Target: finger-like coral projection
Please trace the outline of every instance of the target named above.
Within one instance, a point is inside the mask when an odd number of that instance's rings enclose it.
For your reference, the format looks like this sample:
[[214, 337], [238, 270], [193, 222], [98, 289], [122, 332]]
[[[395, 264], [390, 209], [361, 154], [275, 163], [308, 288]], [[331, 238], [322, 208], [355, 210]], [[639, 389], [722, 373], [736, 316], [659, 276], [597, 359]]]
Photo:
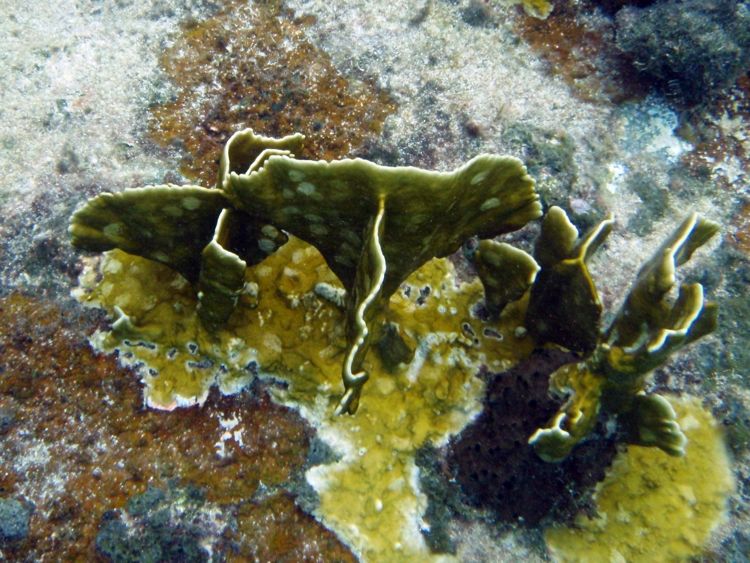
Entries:
[[451, 173], [432, 172], [410, 167], [383, 167], [361, 159], [332, 161], [302, 161], [293, 157], [303, 141], [301, 134], [271, 140], [244, 129], [231, 137], [224, 150], [216, 189], [164, 186], [129, 191], [122, 195], [101, 194], [74, 215], [71, 230], [75, 245], [96, 251], [117, 248], [160, 261], [180, 271], [197, 287], [201, 320], [211, 330], [227, 321], [242, 290], [244, 267], [276, 249], [285, 231], [315, 246], [347, 290], [346, 311], [348, 339], [343, 371], [345, 391], [337, 412], [355, 413], [362, 386], [368, 377], [361, 366], [375, 334], [379, 332], [389, 298], [410, 274], [432, 258], [448, 256], [471, 236], [490, 237], [518, 229], [542, 213], [533, 182], [522, 163], [515, 158], [482, 154]]
[[[576, 444], [591, 431], [600, 408], [616, 415], [629, 443], [658, 447], [671, 455], [683, 455], [686, 440], [676, 420], [675, 412], [667, 400], [657, 394], [647, 395], [644, 391], [648, 375], [676, 350], [713, 331], [716, 327], [717, 309], [714, 303], [704, 302], [702, 287], [698, 284], [681, 285], [677, 299], [672, 301], [667, 296], [676, 283], [675, 270], [689, 259], [693, 252], [718, 231], [718, 225], [692, 214], [685, 220], [641, 269], [623, 306], [609, 327], [599, 339], [592, 353], [582, 362], [565, 366], [551, 376], [551, 387], [560, 393], [573, 392], [549, 426], [536, 431], [529, 440], [542, 458], [552, 461], [563, 459]], [[594, 233], [601, 232], [601, 226], [594, 228]]]
[[487, 308], [492, 315], [499, 315], [508, 304], [521, 298], [533, 282], [539, 270], [539, 266], [534, 259], [525, 252], [510, 245], [492, 240], [481, 240], [474, 255], [474, 264], [484, 288]]
[[[682, 455], [686, 439], [676, 422], [673, 409], [664, 397], [644, 394], [647, 376], [676, 350], [715, 330], [717, 309], [714, 303], [704, 303], [701, 284], [681, 285], [677, 299], [669, 300], [669, 294], [676, 283], [675, 270], [718, 231], [718, 225], [694, 214], [688, 217], [641, 269], [635, 283], [618, 314], [604, 333], [600, 332], [601, 301], [586, 263], [612, 229], [613, 219], [607, 218], [582, 237], [560, 208], [552, 207], [544, 218], [540, 235], [535, 245], [534, 257], [540, 268], [531, 286], [524, 325], [538, 344], [554, 344], [583, 355], [582, 362], [563, 366], [551, 375], [551, 390], [561, 395], [570, 394], [568, 400], [547, 427], [537, 430], [529, 440], [543, 459], [559, 462], [593, 429], [600, 409], [616, 414], [628, 441], [635, 444], [656, 446], [673, 455]], [[504, 305], [509, 300], [503, 293], [510, 285], [505, 279], [521, 265], [530, 273], [532, 257], [519, 252], [493, 255], [493, 262], [481, 254], [482, 245], [477, 255], [477, 269], [485, 289], [488, 306]]]
[[671, 457], [649, 448], [630, 446], [618, 453], [608, 475], [597, 487], [595, 494], [596, 516], [579, 515], [572, 526], [556, 525], [546, 530], [545, 537], [555, 560], [562, 562], [601, 561], [683, 561], [699, 558], [715, 529], [727, 521], [727, 498], [736, 488], [730, 457], [724, 444], [721, 424], [702, 406], [699, 398], [671, 397], [679, 421], [683, 426], [689, 440], [684, 457]]
[[588, 353], [593, 350], [599, 338], [598, 322], [602, 311], [602, 304], [586, 265], [587, 261], [601, 245], [611, 231], [613, 223], [611, 218], [601, 222], [585, 235], [579, 238], [577, 230], [560, 208], [552, 207], [544, 218], [541, 233], [534, 250], [534, 257], [540, 265], [541, 269], [532, 287], [526, 319], [526, 327], [538, 343], [555, 343], [572, 351]]

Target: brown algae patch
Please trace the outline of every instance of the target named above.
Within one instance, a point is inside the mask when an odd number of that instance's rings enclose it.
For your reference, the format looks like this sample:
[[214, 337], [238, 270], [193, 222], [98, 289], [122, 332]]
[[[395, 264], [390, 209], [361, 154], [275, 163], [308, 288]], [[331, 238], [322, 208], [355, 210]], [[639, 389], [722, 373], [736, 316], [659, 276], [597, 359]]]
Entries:
[[572, 93], [582, 101], [597, 103], [616, 103], [642, 95], [644, 89], [635, 75], [616, 50], [614, 39], [615, 32], [613, 24], [604, 18], [591, 19], [579, 17], [591, 7], [580, 7], [577, 3], [557, 2], [549, 18], [541, 19], [525, 15], [517, 16], [514, 23], [516, 31], [549, 66], [550, 73], [561, 77], [571, 89]]
[[608, 475], [598, 487], [595, 497], [598, 515], [592, 518], [582, 516], [570, 527], [555, 527], [548, 529], [545, 535], [549, 547], [556, 560], [584, 562], [613, 561], [682, 561], [701, 554], [714, 530], [726, 519], [726, 502], [735, 485], [728, 454], [720, 427], [709, 411], [703, 408], [697, 398], [670, 398], [680, 425], [688, 439], [685, 457], [672, 457], [655, 448], [630, 445], [617, 456]]
[[[440, 446], [460, 430], [480, 411], [483, 382], [474, 376], [481, 364], [500, 371], [531, 352], [531, 340], [513, 337], [523, 307], [513, 306], [498, 324], [487, 325], [469, 312], [484, 297], [479, 280], [457, 286], [452, 265], [445, 259], [431, 261], [411, 275], [391, 299], [388, 315], [417, 346], [412, 361], [387, 373], [374, 351], [367, 356], [364, 368], [373, 375], [356, 417], [332, 415], [340, 390], [340, 367], [345, 348], [344, 313], [329, 296], [339, 284], [315, 248], [294, 239], [246, 274], [246, 290], [227, 326], [211, 335], [199, 324], [192, 290], [179, 275], [158, 264], [117, 251], [106, 253], [100, 262], [89, 262], [77, 294], [83, 302], [104, 307], [114, 318], [127, 318], [125, 333], [116, 330], [98, 335], [94, 343], [105, 351], [119, 350], [121, 359], [137, 367], [145, 380], [147, 402], [165, 408], [201, 401], [213, 384], [230, 393], [247, 384], [256, 374], [286, 383], [274, 391], [277, 400], [297, 408], [341, 458], [335, 463], [311, 468], [306, 477], [321, 496], [316, 515], [366, 560], [429, 557], [429, 551], [420, 533], [420, 521], [427, 501], [418, 489], [415, 450], [429, 442]], [[488, 327], [501, 337], [484, 337]]]
[[[204, 543], [218, 553], [263, 554], [262, 559], [350, 560], [352, 554], [329, 532], [312, 518], [300, 512], [285, 496], [260, 492], [281, 488], [303, 469], [312, 430], [297, 413], [270, 400], [266, 392], [245, 393], [223, 398], [214, 393], [202, 407], [166, 413], [142, 408], [142, 387], [130, 371], [120, 368], [113, 357], [93, 353], [84, 336], [91, 321], [84, 316], [43, 299], [15, 293], [0, 299], [0, 411], [4, 416], [0, 434], [0, 494], [34, 503], [28, 538], [15, 545], [2, 547], [4, 555], [12, 560], [41, 560], [53, 553], [62, 560], [90, 561], [99, 560], [95, 545], [101, 522], [110, 511], [119, 511], [149, 487], [166, 488], [173, 480], [205, 490], [207, 502], [226, 517], [237, 512], [237, 531], [227, 528], [226, 535], [206, 535]], [[294, 540], [288, 539], [288, 526], [294, 524]]]
[[348, 154], [381, 131], [383, 120], [396, 109], [388, 93], [376, 87], [372, 81], [349, 80], [336, 70], [327, 55], [304, 38], [305, 21], [294, 19], [272, 3], [265, 4], [228, 1], [216, 15], [204, 21], [189, 22], [175, 42], [162, 56], [161, 66], [177, 88], [176, 99], [152, 108], [151, 136], [162, 145], [181, 144], [187, 153], [181, 165], [182, 173], [207, 185], [214, 183], [222, 147], [234, 131], [246, 127], [279, 137], [290, 130], [309, 134], [302, 157], [332, 159]]

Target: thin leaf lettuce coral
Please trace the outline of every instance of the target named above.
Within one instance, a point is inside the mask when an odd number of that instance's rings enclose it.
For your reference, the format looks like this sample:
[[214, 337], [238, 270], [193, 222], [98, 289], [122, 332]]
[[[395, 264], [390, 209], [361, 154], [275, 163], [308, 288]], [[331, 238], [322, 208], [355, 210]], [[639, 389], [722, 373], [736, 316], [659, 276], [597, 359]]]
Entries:
[[[156, 254], [161, 262], [176, 268], [194, 283], [198, 271], [197, 292], [201, 321], [214, 331], [230, 318], [243, 287], [241, 276], [246, 264], [256, 264], [284, 240], [269, 240], [264, 233], [269, 228], [286, 231], [314, 245], [346, 289], [347, 350], [341, 371], [345, 389], [336, 412], [353, 414], [357, 409], [362, 386], [370, 376], [361, 368], [374, 337], [378, 336], [392, 295], [410, 274], [434, 257], [444, 257], [456, 251], [465, 240], [473, 236], [489, 237], [515, 230], [542, 214], [534, 184], [520, 161], [511, 157], [481, 154], [453, 172], [432, 172], [410, 167], [383, 167], [358, 158], [335, 161], [306, 161], [293, 158], [292, 151], [300, 149], [301, 134], [272, 140], [245, 129], [230, 137], [223, 152], [216, 189], [188, 188], [201, 197], [180, 198], [179, 188], [165, 186], [128, 191], [127, 197], [104, 193], [88, 202], [71, 220], [71, 233], [75, 245], [92, 250], [118, 248], [153, 259]], [[196, 238], [185, 242], [184, 226], [187, 222], [181, 209], [187, 205], [203, 227]], [[154, 213], [171, 201], [180, 214]], [[204, 232], [212, 219], [216, 225], [213, 233]], [[131, 221], [136, 227], [112, 229]], [[169, 248], [171, 252], [155, 251], [153, 246]], [[146, 218], [139, 217], [143, 209], [151, 212]]]
[[[321, 498], [315, 514], [367, 560], [430, 558], [419, 528], [426, 502], [416, 482], [415, 451], [428, 442], [439, 445], [461, 430], [479, 410], [483, 383], [475, 375], [482, 365], [501, 370], [530, 352], [529, 340], [512, 336], [518, 318], [509, 316], [506, 326], [490, 325], [471, 314], [482, 293], [478, 282], [458, 284], [450, 261], [433, 257], [451, 253], [472, 233], [487, 236], [520, 227], [541, 212], [532, 184], [519, 160], [483, 155], [452, 173], [434, 173], [411, 168], [386, 169], [364, 161], [306, 162], [288, 157], [290, 147], [264, 146], [265, 139], [243, 131], [227, 145], [217, 188], [194, 188], [218, 203], [210, 208], [188, 202], [208, 226], [190, 244], [190, 282], [167, 260], [153, 261], [149, 242], [131, 247], [142, 258], [116, 249], [87, 264], [76, 295], [87, 304], [104, 307], [118, 321], [93, 338], [99, 350], [119, 350], [121, 361], [137, 368], [145, 380], [147, 404], [166, 409], [202, 402], [214, 384], [227, 393], [240, 389], [255, 377], [286, 383], [273, 392], [279, 401], [299, 409], [341, 457], [336, 463], [312, 468], [306, 476]], [[76, 244], [98, 250], [125, 246], [107, 227], [114, 218], [97, 216], [99, 206], [112, 213], [109, 201], [119, 197], [102, 194], [75, 214], [71, 229]], [[351, 371], [376, 375], [355, 418], [333, 417], [334, 392], [342, 364]], [[416, 348], [386, 368], [376, 354], [367, 354], [367, 331], [385, 321]], [[144, 228], [184, 238], [184, 223], [163, 212], [141, 219]], [[133, 203], [127, 214], [159, 204], [160, 198], [180, 200], [180, 188], [165, 186]], [[343, 309], [316, 295], [320, 283], [337, 288], [343, 283], [348, 295]], [[241, 260], [259, 250], [270, 255], [244, 271], [241, 288], [233, 272]], [[360, 386], [351, 381], [341, 410], [355, 409]], [[281, 248], [264, 243], [269, 233], [283, 231], [293, 233]], [[225, 310], [227, 303], [232, 311], [222, 322], [213, 322], [206, 312]], [[233, 233], [235, 211], [250, 227]], [[215, 300], [204, 291], [215, 286], [221, 307], [205, 307]], [[314, 247], [292, 235], [306, 236]], [[225, 257], [231, 267], [220, 266]]]
[[691, 213], [642, 267], [620, 310], [605, 330], [599, 328], [603, 306], [586, 262], [604, 242], [613, 228], [614, 220], [609, 217], [581, 236], [561, 208], [552, 207], [545, 216], [534, 250], [534, 259], [520, 251], [509, 252], [496, 243], [482, 242], [475, 258], [478, 273], [483, 282], [487, 302], [499, 313], [509, 301], [507, 290], [510, 282], [530, 289], [524, 325], [539, 346], [555, 345], [579, 354], [580, 361], [562, 366], [550, 376], [550, 388], [553, 393], [568, 399], [547, 425], [533, 433], [528, 441], [546, 461], [560, 461], [593, 430], [601, 410], [616, 415], [624, 438], [631, 443], [656, 446], [673, 455], [683, 455], [685, 440], [669, 402], [658, 394], [646, 394], [648, 376], [675, 351], [713, 331], [716, 327], [717, 305], [704, 300], [702, 286], [698, 283], [681, 285], [675, 300], [668, 295], [677, 284], [676, 270], [718, 231], [718, 224]]
[[377, 354], [369, 354], [362, 365], [374, 376], [355, 418], [333, 415], [342, 357], [346, 347], [344, 310], [315, 294], [316, 283], [339, 284], [318, 251], [294, 237], [263, 263], [246, 271], [246, 283], [257, 286], [257, 295], [242, 294], [235, 313], [225, 327], [211, 333], [198, 321], [196, 295], [180, 275], [158, 263], [118, 251], [107, 253], [99, 263], [90, 260], [77, 293], [82, 300], [114, 314], [117, 306], [132, 319], [132, 331], [126, 335], [103, 331], [93, 341], [103, 351], [119, 350], [120, 359], [138, 368], [146, 383], [145, 393], [150, 404], [171, 408], [201, 400], [213, 383], [226, 392], [236, 391], [254, 377], [285, 384], [272, 390], [277, 400], [298, 410], [341, 457], [336, 463], [311, 468], [306, 476], [321, 498], [315, 514], [366, 560], [427, 560], [432, 557], [420, 533], [420, 522], [427, 503], [416, 482], [415, 452], [428, 442], [439, 445], [461, 430], [480, 411], [483, 382], [475, 376], [481, 365], [500, 371], [531, 352], [532, 340], [513, 336], [521, 317], [509, 313], [501, 323], [481, 320], [470, 313], [483, 296], [479, 281], [458, 284], [450, 261], [435, 258], [411, 275], [390, 300], [389, 315], [417, 343], [413, 359], [393, 372], [384, 368]]

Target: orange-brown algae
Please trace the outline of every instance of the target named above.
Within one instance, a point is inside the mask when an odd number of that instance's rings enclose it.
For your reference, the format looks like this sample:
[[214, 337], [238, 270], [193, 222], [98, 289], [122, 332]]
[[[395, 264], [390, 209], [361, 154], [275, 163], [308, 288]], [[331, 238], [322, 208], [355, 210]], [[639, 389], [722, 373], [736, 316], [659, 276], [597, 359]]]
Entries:
[[[357, 561], [353, 554], [341, 544], [335, 535], [305, 513], [294, 504], [294, 500], [287, 494], [278, 494], [257, 505], [248, 502], [240, 508], [238, 514], [238, 531], [245, 541], [236, 556], [230, 557], [228, 561], [323, 561], [350, 562]], [[310, 541], [311, 536], [315, 538], [315, 542]]]
[[40, 299], [16, 293], [0, 299], [0, 407], [13, 413], [12, 423], [0, 436], [0, 495], [27, 500], [35, 505], [28, 538], [2, 550], [11, 559], [36, 560], [51, 553], [64, 560], [94, 560], [97, 556], [94, 543], [102, 516], [109, 510], [123, 508], [129, 498], [150, 486], [165, 487], [171, 480], [198, 485], [206, 491], [207, 500], [228, 513], [240, 512], [240, 531], [232, 540], [234, 548], [251, 552], [257, 538], [249, 534], [250, 522], [262, 520], [270, 510], [275, 516], [264, 525], [268, 537], [276, 537], [290, 521], [295, 523], [299, 545], [305, 545], [323, 560], [344, 559], [349, 552], [331, 534], [289, 502], [272, 499], [251, 501], [261, 482], [268, 487], [282, 485], [303, 469], [311, 430], [296, 413], [271, 401], [262, 389], [229, 397], [210, 396], [203, 408], [182, 409], [169, 413], [146, 410], [142, 405], [142, 391], [135, 375], [117, 366], [116, 358], [93, 354], [81, 327], [94, 324], [74, 312]]
[[600, 103], [617, 103], [643, 95], [646, 89], [640, 82], [634, 72], [617, 53], [614, 41], [614, 24], [602, 18], [595, 23], [585, 23], [577, 16], [585, 10], [592, 10], [593, 6], [587, 8], [576, 3], [553, 0], [553, 9], [549, 17], [543, 20], [529, 16], [519, 10], [515, 20], [515, 30], [548, 65], [550, 72], [561, 77], [568, 85], [575, 96], [584, 101]]
[[151, 136], [162, 145], [181, 143], [186, 153], [181, 169], [184, 175], [210, 185], [215, 181], [220, 153], [228, 137], [236, 130], [249, 127], [266, 135], [278, 137], [297, 131], [308, 136], [302, 157], [321, 159], [341, 158], [350, 154], [367, 140], [380, 132], [384, 119], [395, 110], [395, 104], [387, 93], [375, 86], [374, 82], [349, 80], [335, 69], [328, 56], [304, 38], [305, 21], [293, 18], [272, 3], [251, 3], [228, 0], [217, 14], [204, 21], [188, 23], [173, 45], [162, 55], [161, 66], [179, 90], [174, 100], [152, 108]]

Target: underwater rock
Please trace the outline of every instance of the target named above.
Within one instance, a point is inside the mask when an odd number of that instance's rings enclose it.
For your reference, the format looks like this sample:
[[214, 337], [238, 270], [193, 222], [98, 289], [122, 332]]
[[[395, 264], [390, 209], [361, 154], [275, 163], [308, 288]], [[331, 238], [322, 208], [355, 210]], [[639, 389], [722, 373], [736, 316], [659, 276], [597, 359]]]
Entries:
[[217, 165], [225, 142], [238, 127], [248, 127], [281, 136], [286, 130], [301, 130], [315, 132], [314, 136], [307, 137], [303, 151], [293, 151], [301, 157], [334, 159], [347, 155], [378, 135], [387, 116], [396, 110], [396, 104], [390, 94], [369, 78], [354, 79], [335, 66], [326, 52], [307, 37], [311, 18], [290, 17], [288, 7], [279, 2], [249, 3], [236, 0], [212, 3], [211, 16], [198, 20], [187, 20], [162, 54], [159, 63], [170, 83], [170, 93], [151, 105], [150, 135], [163, 147], [180, 146], [183, 156], [179, 170], [192, 181], [206, 185], [215, 181]]
[[14, 425], [16, 421], [17, 415], [17, 410], [9, 406], [0, 406], [0, 435], [1, 435], [9, 431]]
[[127, 518], [114, 511], [104, 513], [96, 539], [96, 549], [99, 555], [118, 563], [133, 563], [145, 561], [183, 561], [193, 563], [209, 561], [210, 555], [216, 548], [217, 539], [233, 524], [216, 508], [207, 504], [203, 494], [199, 489], [188, 487], [183, 489], [175, 487], [167, 490], [149, 488], [145, 492], [130, 499], [126, 508]]
[[632, 61], [635, 68], [653, 79], [659, 88], [680, 101], [690, 105], [705, 101], [722, 89], [732, 84], [750, 65], [750, 12], [746, 2], [735, 0], [717, 0], [710, 2], [699, 0], [663, 0], [644, 8], [627, 6], [618, 12], [616, 19], [617, 45]]
[[31, 510], [21, 502], [13, 498], [2, 498], [0, 501], [0, 546], [25, 539], [29, 532], [29, 522], [31, 514]]

